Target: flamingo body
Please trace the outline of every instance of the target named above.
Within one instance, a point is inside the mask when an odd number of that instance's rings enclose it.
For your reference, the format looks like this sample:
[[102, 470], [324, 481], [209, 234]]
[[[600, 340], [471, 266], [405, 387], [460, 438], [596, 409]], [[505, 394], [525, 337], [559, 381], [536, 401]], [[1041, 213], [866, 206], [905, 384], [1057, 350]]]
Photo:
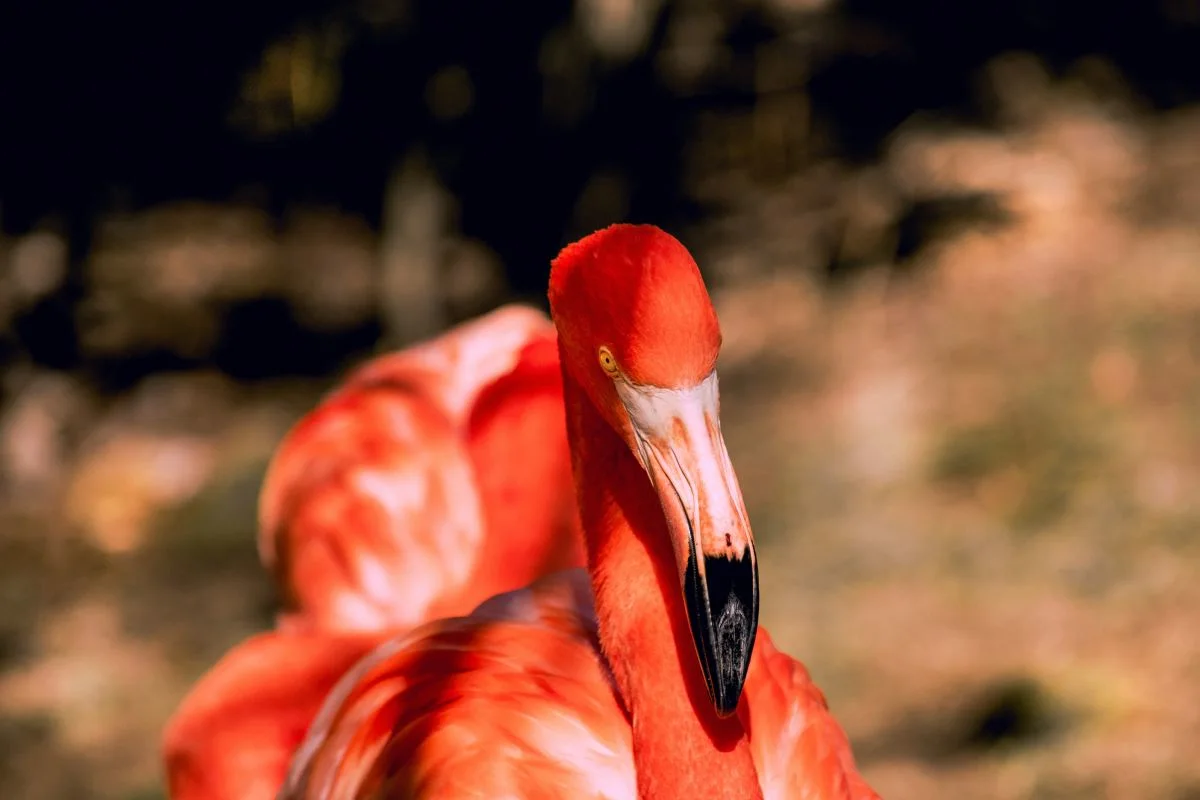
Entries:
[[586, 573], [579, 570], [554, 574], [529, 587], [493, 598], [468, 617], [435, 622], [383, 645], [356, 666], [333, 691], [300, 750], [280, 799], [319, 798], [558, 798], [573, 797], [628, 798], [636, 796], [629, 724], [597, 644]]
[[[588, 574], [578, 569], [554, 573], [530, 586], [491, 598], [468, 617], [435, 622], [383, 644], [346, 674], [330, 694], [298, 754], [279, 800], [416, 798], [436, 800], [455, 798], [594, 798], [630, 800], [638, 799], [629, 713], [624, 707], [597, 638], [597, 625]], [[766, 800], [872, 800], [878, 798], [857, 773], [846, 737], [802, 664], [776, 649], [767, 632], [761, 629], [738, 714], [750, 733], [751, 750]]]

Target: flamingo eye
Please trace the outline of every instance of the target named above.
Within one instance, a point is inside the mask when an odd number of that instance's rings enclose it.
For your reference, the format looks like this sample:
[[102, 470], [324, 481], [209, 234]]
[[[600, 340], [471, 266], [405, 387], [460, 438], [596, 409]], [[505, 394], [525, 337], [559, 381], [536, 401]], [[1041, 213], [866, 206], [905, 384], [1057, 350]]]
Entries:
[[598, 358], [601, 368], [611, 377], [616, 377], [619, 371], [616, 360], [609, 349], [605, 346], [600, 346], [598, 353]]

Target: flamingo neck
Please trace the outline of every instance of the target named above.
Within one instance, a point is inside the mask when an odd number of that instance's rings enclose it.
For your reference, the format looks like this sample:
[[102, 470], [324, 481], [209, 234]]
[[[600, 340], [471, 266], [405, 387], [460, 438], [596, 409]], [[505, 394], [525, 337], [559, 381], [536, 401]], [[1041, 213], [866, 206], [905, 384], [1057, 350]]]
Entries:
[[602, 648], [631, 717], [633, 750], [640, 800], [699, 797], [755, 800], [762, 797], [745, 730], [738, 717], [718, 718], [709, 699], [686, 618], [681, 587], [661, 507], [646, 475], [622, 440], [602, 418], [573, 378], [564, 374], [568, 431]]

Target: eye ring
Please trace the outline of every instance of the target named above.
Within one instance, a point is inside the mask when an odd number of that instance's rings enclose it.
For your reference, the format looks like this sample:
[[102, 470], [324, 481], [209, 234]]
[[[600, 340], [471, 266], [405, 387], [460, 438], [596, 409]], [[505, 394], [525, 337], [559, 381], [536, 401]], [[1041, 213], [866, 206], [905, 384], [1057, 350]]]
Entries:
[[612, 377], [617, 376], [619, 369], [615, 358], [607, 346], [601, 345], [598, 350], [598, 360], [601, 367], [605, 373]]

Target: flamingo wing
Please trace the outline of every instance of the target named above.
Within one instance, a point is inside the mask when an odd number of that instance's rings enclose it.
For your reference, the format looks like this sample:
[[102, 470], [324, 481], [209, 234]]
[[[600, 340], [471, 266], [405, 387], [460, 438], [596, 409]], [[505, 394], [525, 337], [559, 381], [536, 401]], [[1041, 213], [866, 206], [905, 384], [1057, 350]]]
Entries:
[[463, 614], [490, 596], [522, 587], [551, 572], [585, 566], [586, 556], [566, 435], [562, 380], [556, 335], [535, 338], [525, 345], [514, 368], [479, 393], [469, 419], [467, 442], [483, 513], [487, 540], [473, 586], [480, 591], [456, 614]]
[[270, 632], [254, 636], [234, 648], [195, 685], [168, 722], [163, 736], [163, 750], [169, 794], [175, 800], [273, 800], [282, 781], [291, 757], [330, 688], [365, 653], [378, 642], [377, 637], [350, 635], [319, 635], [302, 632]]
[[416, 347], [377, 358], [360, 368], [290, 431], [271, 461], [260, 498], [260, 558], [274, 574], [287, 610], [280, 623], [338, 630], [407, 629], [433, 618], [464, 614], [486, 597], [522, 585], [547, 570], [583, 564], [582, 542], [574, 506], [554, 329], [547, 317], [530, 308], [510, 305]]
[[831, 713], [824, 695], [802, 663], [778, 650], [765, 629], [759, 628], [739, 714], [750, 736], [751, 749], [765, 800], [880, 800], [858, 773], [847, 736]]
[[493, 598], [467, 617], [436, 622], [383, 644], [348, 673], [332, 692], [296, 755], [280, 800], [402, 797], [415, 798], [607, 798], [629, 800], [636, 797], [630, 725], [599, 651], [587, 575], [581, 569], [554, 573], [530, 587]]
[[297, 423], [274, 456], [260, 498], [260, 556], [279, 584], [285, 609], [281, 625], [310, 625], [331, 630], [374, 630], [411, 627], [437, 615], [439, 602], [461, 590], [471, 575], [483, 536], [483, 519], [470, 461], [450, 420], [435, 406], [403, 386], [384, 385], [340, 392]]

